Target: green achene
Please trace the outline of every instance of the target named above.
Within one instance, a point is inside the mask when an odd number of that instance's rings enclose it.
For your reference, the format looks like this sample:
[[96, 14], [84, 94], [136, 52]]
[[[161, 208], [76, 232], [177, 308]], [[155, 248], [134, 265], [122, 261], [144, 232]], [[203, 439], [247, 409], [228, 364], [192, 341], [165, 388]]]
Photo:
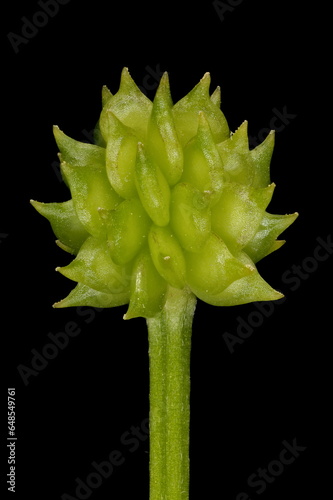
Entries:
[[190, 355], [192, 323], [197, 299], [219, 306], [239, 305], [254, 301], [276, 300], [282, 297], [281, 293], [273, 289], [258, 272], [256, 263], [285, 244], [277, 238], [297, 218], [298, 214], [282, 215], [270, 214], [267, 210], [276, 185], [270, 179], [270, 164], [274, 147], [273, 130], [260, 145], [250, 151], [246, 120], [232, 133], [220, 108], [221, 96], [219, 87], [210, 95], [210, 76], [208, 72], [184, 98], [173, 104], [167, 73], [163, 74], [153, 102], [144, 95], [124, 67], [118, 92], [114, 96], [106, 86], [102, 90], [102, 109], [96, 129], [96, 144], [87, 144], [70, 138], [55, 126], [54, 135], [60, 152], [61, 172], [70, 193], [70, 199], [57, 203], [31, 202], [35, 209], [49, 221], [60, 248], [75, 257], [68, 265], [56, 270], [77, 284], [68, 296], [55, 304], [56, 308], [79, 306], [112, 307], [129, 305], [124, 319], [146, 317], [149, 340], [150, 386], [150, 500], [189, 500], [189, 431]]

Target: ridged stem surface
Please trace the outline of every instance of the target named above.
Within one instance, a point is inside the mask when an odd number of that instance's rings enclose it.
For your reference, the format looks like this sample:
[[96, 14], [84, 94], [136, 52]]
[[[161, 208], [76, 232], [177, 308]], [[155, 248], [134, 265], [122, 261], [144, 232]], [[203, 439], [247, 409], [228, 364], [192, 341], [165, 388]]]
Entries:
[[190, 360], [192, 325], [196, 302], [196, 298], [189, 290], [170, 288], [168, 294], [167, 301], [163, 311], [153, 318], [147, 319], [149, 339], [150, 393], [150, 500], [189, 500], [189, 433], [190, 411]]

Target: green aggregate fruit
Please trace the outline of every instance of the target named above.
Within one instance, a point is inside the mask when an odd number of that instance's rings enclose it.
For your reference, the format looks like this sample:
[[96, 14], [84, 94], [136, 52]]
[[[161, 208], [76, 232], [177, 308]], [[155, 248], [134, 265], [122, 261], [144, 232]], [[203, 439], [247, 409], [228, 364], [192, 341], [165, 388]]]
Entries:
[[56, 270], [77, 284], [66, 298], [56, 303], [55, 307], [87, 305], [98, 307], [111, 307], [128, 304], [126, 319], [140, 316], [151, 319], [163, 309], [169, 287], [190, 290], [200, 299], [210, 304], [224, 306], [279, 299], [282, 295], [271, 287], [259, 274], [255, 264], [285, 243], [277, 238], [296, 218], [298, 214], [277, 215], [266, 212], [276, 185], [270, 181], [270, 164], [274, 146], [274, 132], [270, 133], [260, 145], [250, 151], [246, 121], [232, 134], [220, 107], [220, 92], [218, 87], [210, 96], [210, 76], [207, 72], [193, 90], [174, 105], [171, 96], [167, 73], [162, 77], [153, 102], [140, 91], [125, 68], [122, 72], [119, 91], [114, 95], [104, 86], [102, 93], [102, 109], [96, 133], [96, 144], [83, 143], [67, 137], [58, 127], [54, 127], [54, 134], [60, 153], [62, 176], [70, 191], [70, 200], [58, 203], [31, 202], [37, 211], [49, 220], [60, 247], [76, 257], [71, 263]]

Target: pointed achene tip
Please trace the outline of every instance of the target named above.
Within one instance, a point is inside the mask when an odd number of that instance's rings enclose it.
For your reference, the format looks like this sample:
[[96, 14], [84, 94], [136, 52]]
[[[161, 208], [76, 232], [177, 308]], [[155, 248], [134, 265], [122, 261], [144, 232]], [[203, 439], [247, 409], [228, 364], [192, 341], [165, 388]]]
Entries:
[[58, 125], [53, 125], [52, 130], [53, 128], [53, 133], [56, 134], [58, 134], [62, 132], [59, 127]]
[[275, 138], [276, 132], [273, 128], [268, 134], [265, 140], [271, 141], [275, 141]]
[[56, 302], [52, 305], [52, 308], [61, 308], [65, 307], [63, 305], [63, 300]]
[[277, 298], [273, 300], [279, 300], [285, 297], [285, 295], [279, 291], [277, 290], [273, 290], [276, 292]]
[[38, 202], [32, 199], [29, 200], [30, 205], [32, 205], [33, 206], [35, 210], [40, 211], [38, 210], [40, 202]]
[[160, 84], [164, 84], [168, 83], [169, 85], [169, 75], [167, 71], [164, 71], [162, 75], [160, 80]]
[[133, 85], [134, 82], [129, 72], [129, 71], [128, 67], [124, 67], [122, 70], [120, 80], [120, 89], [125, 85]]
[[211, 76], [209, 72], [206, 72], [201, 79], [198, 85], [200, 87], [204, 90], [204, 91], [209, 93], [209, 90], [211, 82]]
[[29, 202], [34, 208], [38, 212], [42, 214], [41, 212], [45, 203], [43, 202], [41, 202], [31, 199], [30, 198]]
[[261, 144], [265, 143], [266, 142], [273, 142], [274, 144], [275, 140], [275, 136], [276, 132], [273, 128], [272, 131], [271, 129], [265, 138], [262, 142]]
[[113, 98], [113, 94], [112, 93], [106, 85], [103, 85], [102, 90], [102, 107], [106, 106], [105, 105], [112, 96]]
[[209, 84], [211, 79], [210, 72], [206, 72], [203, 76], [200, 81], [204, 83], [207, 83], [208, 82]]
[[123, 316], [123, 320], [127, 321], [128, 320], [137, 318], [142, 317], [141, 314], [142, 310], [141, 312], [138, 312], [135, 307], [131, 306], [131, 304], [129, 304], [126, 312]]
[[198, 113], [199, 120], [198, 127], [201, 129], [206, 129], [210, 128], [208, 120], [204, 111], [200, 110]]
[[53, 128], [53, 134], [55, 139], [58, 145], [58, 141], [60, 141], [66, 137], [66, 134], [62, 131], [58, 125], [53, 125], [52, 130]]
[[64, 276], [66, 276], [66, 271], [68, 266], [57, 266], [55, 269], [56, 272], [58, 272]]
[[148, 99], [145, 95], [140, 89], [132, 77], [127, 67], [124, 67], [122, 71], [121, 76], [119, 90], [122, 93], [130, 94], [135, 95], [142, 97], [143, 96], [147, 99]]
[[233, 137], [235, 134], [243, 132], [247, 133], [248, 129], [248, 120], [244, 120], [241, 124], [235, 131], [236, 132], [231, 133], [231, 137]]
[[211, 94], [210, 98], [213, 103], [217, 106], [220, 107], [221, 105], [221, 87], [219, 86], [218, 85], [212, 94]]
[[125, 66], [126, 67], [123, 67], [121, 74], [121, 76], [129, 75], [130, 76], [129, 68]]
[[129, 69], [128, 67], [124, 67], [121, 73], [120, 84], [120, 88], [122, 88], [122, 86], [134, 87], [134, 88], [138, 89], [138, 88], [129, 71]]
[[210, 99], [209, 92], [210, 84], [211, 80], [209, 71], [208, 73], [207, 71], [202, 78], [200, 80], [190, 92], [188, 95], [202, 95], [206, 96], [207, 94]]
[[126, 312], [125, 312], [123, 316], [123, 320], [126, 320], [124, 321], [138, 317], [138, 315], [135, 311], [135, 307], [133, 307], [133, 305], [130, 300], [128, 307]]
[[158, 98], [163, 99], [168, 98], [171, 96], [170, 87], [169, 76], [167, 72], [165, 71], [162, 75], [160, 79], [158, 87], [156, 91], [155, 97], [158, 99]]
[[159, 89], [160, 89], [169, 91], [170, 87], [169, 75], [167, 71], [165, 71], [162, 75], [160, 79], [159, 85], [157, 91], [158, 93]]
[[137, 146], [138, 153], [142, 153], [140, 154], [144, 153], [144, 144], [140, 141], [138, 141]]

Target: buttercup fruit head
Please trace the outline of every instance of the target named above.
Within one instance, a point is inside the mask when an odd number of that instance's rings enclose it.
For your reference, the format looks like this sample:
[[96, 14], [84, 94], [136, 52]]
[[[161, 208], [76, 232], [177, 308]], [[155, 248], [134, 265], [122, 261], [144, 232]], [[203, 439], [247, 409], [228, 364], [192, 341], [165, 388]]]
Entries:
[[285, 241], [276, 239], [299, 215], [276, 215], [266, 212], [276, 186], [270, 181], [269, 168], [274, 146], [274, 132], [270, 133], [260, 145], [250, 151], [246, 121], [232, 134], [220, 107], [219, 89], [209, 95], [210, 76], [207, 72], [200, 82], [183, 98], [174, 105], [172, 101], [167, 73], [162, 77], [153, 102], [142, 93], [124, 67], [118, 92], [114, 95], [104, 86], [102, 93], [103, 106], [96, 132], [96, 144], [82, 143], [68, 137], [58, 127], [54, 127], [54, 134], [60, 153], [62, 176], [70, 191], [71, 199], [58, 203], [31, 202], [38, 212], [49, 220], [60, 247], [76, 257], [70, 264], [57, 270], [77, 284], [67, 297], [53, 306], [58, 307], [80, 306], [111, 307], [130, 304], [124, 318], [153, 317], [163, 309], [168, 287], [190, 289], [198, 298], [210, 304], [224, 306], [279, 299], [282, 295], [271, 287], [259, 274], [255, 265], [261, 259], [280, 247]]

